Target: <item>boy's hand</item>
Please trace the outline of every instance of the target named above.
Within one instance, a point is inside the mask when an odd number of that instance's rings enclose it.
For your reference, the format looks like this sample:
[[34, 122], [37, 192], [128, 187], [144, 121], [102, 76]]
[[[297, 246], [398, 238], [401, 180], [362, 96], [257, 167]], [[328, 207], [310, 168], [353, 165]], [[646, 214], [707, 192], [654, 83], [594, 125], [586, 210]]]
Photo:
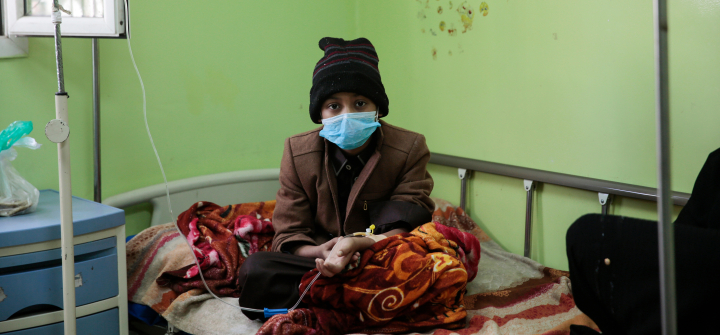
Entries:
[[331, 277], [342, 271], [349, 262], [357, 260], [360, 256], [359, 251], [365, 250], [374, 244], [375, 242], [369, 238], [353, 237], [348, 238], [340, 237], [334, 252], [324, 259], [318, 258], [316, 260], [316, 267], [320, 273], [328, 277]]
[[[305, 245], [298, 248], [292, 253], [296, 255], [309, 258], [318, 258], [325, 260], [329, 257], [332, 250], [336, 244], [342, 237], [336, 237], [320, 245], [315, 246], [311, 245]], [[353, 237], [352, 239], [357, 239], [364, 242], [357, 244], [358, 249], [352, 250], [354, 252], [364, 250], [372, 245], [375, 242], [368, 243], [366, 238]], [[391, 236], [402, 233], [407, 232], [405, 229], [395, 229], [382, 234], [388, 237]], [[350, 250], [344, 247], [340, 249], [344, 255], [350, 253]], [[345, 264], [349, 263], [348, 260]], [[342, 246], [338, 246], [339, 249]]]
[[340, 238], [336, 237], [320, 245], [314, 246], [310, 245], [306, 245], [302, 246], [295, 250], [294, 254], [299, 256], [311, 258], [320, 258], [324, 259], [328, 257], [332, 249]]
[[336, 237], [323, 244], [318, 246], [317, 254], [316, 258], [320, 258], [325, 259], [330, 255], [331, 251], [338, 241], [339, 241], [340, 237]]

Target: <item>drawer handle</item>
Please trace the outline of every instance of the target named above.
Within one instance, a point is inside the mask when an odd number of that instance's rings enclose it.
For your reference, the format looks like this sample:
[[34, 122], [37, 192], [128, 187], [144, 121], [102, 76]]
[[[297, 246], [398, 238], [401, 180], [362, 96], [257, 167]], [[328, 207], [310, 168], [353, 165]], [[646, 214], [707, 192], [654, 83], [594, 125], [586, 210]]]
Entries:
[[7, 320], [11, 320], [16, 318], [20, 318], [31, 314], [44, 313], [48, 313], [58, 311], [62, 311], [62, 308], [54, 305], [48, 304], [40, 304], [26, 307], [12, 314]]

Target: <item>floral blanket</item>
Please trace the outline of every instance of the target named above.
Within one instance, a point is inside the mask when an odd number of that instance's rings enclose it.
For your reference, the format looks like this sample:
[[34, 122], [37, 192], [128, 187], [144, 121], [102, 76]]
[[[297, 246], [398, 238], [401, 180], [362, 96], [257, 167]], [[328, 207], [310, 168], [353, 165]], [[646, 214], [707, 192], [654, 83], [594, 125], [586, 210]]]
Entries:
[[[222, 207], [210, 202], [197, 202], [179, 216], [177, 222], [178, 226], [193, 249], [209, 288], [218, 296], [226, 296], [239, 297], [238, 271], [248, 256], [254, 252], [270, 250], [274, 232], [271, 221], [275, 201], [230, 205]], [[157, 281], [158, 285], [170, 287], [174, 292], [181, 294], [195, 288], [205, 289], [195, 263], [176, 270], [163, 273]]]
[[[178, 217], [178, 225], [183, 234], [179, 234], [173, 223], [151, 227], [143, 231], [127, 243], [128, 301], [149, 306], [171, 323], [194, 334], [217, 333], [214, 328], [230, 330], [234, 333], [254, 333], [259, 326], [254, 325], [235, 309], [214, 299], [206, 292], [187, 244], [190, 243], [199, 262], [208, 285], [215, 294], [226, 297], [235, 297], [239, 295], [237, 281], [238, 270], [246, 258], [254, 252], [270, 250], [273, 234], [271, 222], [275, 201], [248, 203], [221, 207], [211, 202], [198, 202]], [[225, 298], [226, 302], [237, 305], [237, 298]]]

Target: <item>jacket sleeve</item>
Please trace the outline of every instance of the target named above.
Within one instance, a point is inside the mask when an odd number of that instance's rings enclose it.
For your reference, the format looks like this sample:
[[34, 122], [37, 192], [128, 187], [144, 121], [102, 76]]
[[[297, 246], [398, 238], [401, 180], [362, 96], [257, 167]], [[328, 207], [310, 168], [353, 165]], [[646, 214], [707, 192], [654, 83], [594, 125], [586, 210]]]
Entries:
[[272, 245], [272, 251], [282, 251], [283, 244], [290, 242], [293, 246], [299, 246], [305, 244], [318, 245], [312, 237], [314, 231], [313, 214], [308, 197], [304, 189], [298, 176], [294, 162], [290, 139], [286, 139], [284, 151], [282, 159], [279, 178], [280, 184], [280, 189], [276, 196], [276, 205], [273, 216], [273, 225], [275, 234]]
[[370, 209], [370, 220], [381, 233], [397, 228], [405, 228], [411, 230], [421, 225], [431, 221], [435, 205], [430, 198], [430, 194], [433, 188], [433, 180], [426, 168], [430, 158], [430, 152], [427, 146], [423, 135], [418, 135], [413, 144], [402, 172], [397, 182], [389, 201], [378, 203]]

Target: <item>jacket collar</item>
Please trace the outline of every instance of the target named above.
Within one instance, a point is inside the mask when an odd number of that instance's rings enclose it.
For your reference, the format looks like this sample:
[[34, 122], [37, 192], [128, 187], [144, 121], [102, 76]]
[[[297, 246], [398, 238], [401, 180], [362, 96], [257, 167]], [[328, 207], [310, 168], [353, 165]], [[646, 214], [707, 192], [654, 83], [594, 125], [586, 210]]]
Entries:
[[[329, 154], [328, 152], [329, 159], [332, 163], [334, 170], [335, 176], [339, 175], [339, 174], [348, 162], [351, 157], [346, 156], [346, 154], [336, 145], [326, 140], [328, 143], [327, 148], [328, 146]], [[373, 154], [376, 150], [376, 144], [377, 139], [376, 132], [367, 140], [371, 141], [370, 145], [364, 149], [358, 154], [356, 156], [360, 162], [364, 167], [370, 159]]]

